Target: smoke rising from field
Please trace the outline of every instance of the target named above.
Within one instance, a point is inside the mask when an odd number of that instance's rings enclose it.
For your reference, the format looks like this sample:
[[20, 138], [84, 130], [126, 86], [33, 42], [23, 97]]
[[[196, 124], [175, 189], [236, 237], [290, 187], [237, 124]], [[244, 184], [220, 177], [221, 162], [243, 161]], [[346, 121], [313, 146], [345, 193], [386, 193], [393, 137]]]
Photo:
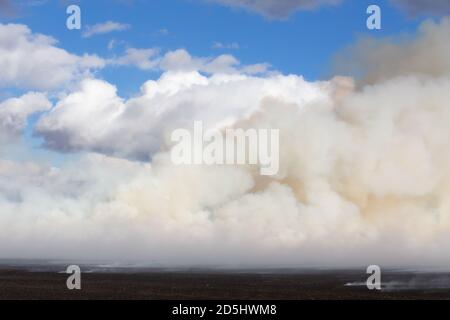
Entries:
[[[237, 75], [215, 75], [206, 77], [196, 73], [167, 73], [158, 80], [144, 84], [141, 96], [128, 101], [118, 98], [114, 89], [99, 80], [89, 80], [75, 92], [62, 99], [51, 111], [40, 119], [36, 131], [58, 150], [57, 136], [71, 142], [71, 146], [91, 153], [58, 169], [25, 162], [0, 161], [0, 244], [0, 256], [114, 259], [119, 260], [135, 259], [166, 264], [273, 265], [295, 266], [300, 265], [348, 266], [369, 264], [392, 265], [429, 265], [450, 267], [450, 256], [445, 254], [450, 248], [450, 58], [447, 53], [450, 33], [450, 19], [443, 19], [438, 23], [426, 22], [417, 36], [402, 45], [371, 40], [377, 51], [364, 61], [364, 81], [355, 86], [352, 78], [338, 77], [322, 82], [308, 82], [297, 76], [272, 75], [264, 77]], [[258, 168], [241, 166], [175, 166], [170, 160], [167, 132], [178, 126], [190, 127], [194, 120], [203, 120], [212, 128], [221, 129], [231, 126], [280, 129], [280, 173], [273, 177], [260, 177]], [[151, 161], [139, 162], [125, 158], [130, 155], [150, 154]], [[97, 106], [96, 113], [74, 108], [78, 105]]]

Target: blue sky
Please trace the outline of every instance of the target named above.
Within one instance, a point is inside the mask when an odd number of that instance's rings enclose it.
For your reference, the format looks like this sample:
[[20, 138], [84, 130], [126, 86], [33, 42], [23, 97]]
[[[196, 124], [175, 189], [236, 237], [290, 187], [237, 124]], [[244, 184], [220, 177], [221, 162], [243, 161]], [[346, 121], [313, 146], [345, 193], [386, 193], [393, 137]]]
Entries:
[[[347, 1], [337, 6], [324, 6], [311, 11], [300, 11], [293, 14], [287, 19], [273, 20], [247, 10], [227, 7], [195, 0], [162, 0], [123, 2], [97, 0], [79, 2], [82, 12], [82, 31], [65, 29], [67, 16], [65, 12], [66, 4], [58, 1], [48, 1], [38, 5], [24, 7], [18, 17], [6, 19], [11, 22], [18, 22], [28, 25], [33, 31], [52, 36], [59, 40], [59, 45], [70, 52], [81, 54], [88, 52], [108, 57], [122, 54], [126, 47], [145, 48], [156, 47], [164, 51], [184, 48], [194, 56], [214, 56], [225, 53], [231, 53], [244, 64], [261, 63], [268, 63], [276, 70], [286, 74], [292, 73], [302, 75], [311, 80], [320, 79], [328, 76], [330, 60], [338, 50], [352, 43], [359, 37], [365, 35], [380, 37], [415, 30], [421, 19], [409, 17], [386, 1]], [[158, 77], [155, 71], [140, 71], [132, 68], [118, 67], [103, 70], [100, 76], [118, 85], [121, 95], [132, 95], [146, 79]], [[132, 26], [128, 30], [98, 35], [90, 38], [84, 38], [80, 36], [86, 26], [112, 20]], [[366, 28], [366, 6], [376, 3], [382, 8], [382, 30], [371, 31]], [[237, 43], [239, 48], [212, 49], [214, 42], [229, 44]], [[112, 50], [108, 50], [107, 45], [114, 38], [119, 44]]]

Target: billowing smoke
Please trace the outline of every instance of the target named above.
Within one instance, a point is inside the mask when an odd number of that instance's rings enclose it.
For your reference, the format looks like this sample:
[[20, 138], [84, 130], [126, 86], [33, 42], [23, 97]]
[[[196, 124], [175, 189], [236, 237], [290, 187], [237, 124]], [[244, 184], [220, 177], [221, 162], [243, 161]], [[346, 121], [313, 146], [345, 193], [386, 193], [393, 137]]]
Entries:
[[440, 22], [436, 23], [430, 20], [422, 23], [415, 37], [408, 35], [396, 36], [388, 39], [378, 40], [371, 38], [363, 38], [358, 41], [356, 45], [350, 46], [337, 55], [335, 59], [335, 71], [341, 74], [350, 74], [355, 76], [365, 84], [374, 84], [395, 77], [413, 75], [418, 77], [422, 76], [445, 77], [450, 75], [450, 18], [443, 18]]
[[[381, 54], [367, 61], [377, 61], [377, 66], [368, 66], [363, 70], [365, 82], [356, 90], [352, 78], [336, 77], [329, 81], [309, 83], [297, 76], [274, 75], [255, 77], [235, 74], [204, 76], [194, 72], [167, 72], [158, 80], [145, 83], [140, 96], [126, 101], [118, 97], [113, 86], [101, 80], [85, 80], [77, 90], [63, 98], [39, 120], [35, 130], [54, 150], [91, 152], [58, 168], [27, 162], [0, 161], [0, 256], [43, 257], [81, 259], [93, 258], [121, 260], [134, 259], [164, 264], [275, 265], [299, 266], [303, 265], [346, 266], [370, 264], [450, 267], [450, 195], [450, 55], [444, 54], [450, 33], [449, 18], [438, 23], [426, 22], [415, 39], [410, 39], [402, 46], [383, 41], [371, 42]], [[171, 163], [166, 134], [174, 128], [192, 126], [194, 120], [204, 120], [210, 128], [220, 129], [231, 127], [280, 129], [280, 172], [274, 177], [261, 176], [255, 166], [179, 166]], [[423, 47], [426, 42], [432, 62], [425, 59]], [[390, 60], [404, 57], [408, 63], [397, 65]]]

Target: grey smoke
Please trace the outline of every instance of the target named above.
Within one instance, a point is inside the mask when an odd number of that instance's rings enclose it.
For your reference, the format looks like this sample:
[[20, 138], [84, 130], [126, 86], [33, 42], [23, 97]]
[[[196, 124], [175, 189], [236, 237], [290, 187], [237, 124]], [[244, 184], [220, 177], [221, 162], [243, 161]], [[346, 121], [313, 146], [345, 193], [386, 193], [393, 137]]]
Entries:
[[362, 38], [355, 44], [338, 53], [334, 62], [334, 68], [336, 73], [352, 76], [358, 78], [364, 84], [373, 84], [383, 80], [389, 79], [394, 77], [411, 75], [420, 76], [450, 76], [450, 18], [446, 17], [439, 22], [428, 20], [421, 24], [416, 35], [405, 35], [382, 39], [370, 38]]
[[342, 0], [211, 0], [211, 1], [232, 7], [238, 7], [257, 12], [271, 19], [284, 19], [294, 12], [300, 10], [309, 10], [314, 9], [323, 5], [334, 5], [340, 3]]
[[450, 14], [450, 0], [391, 0], [392, 4], [400, 8], [409, 14], [409, 15], [414, 16], [424, 14], [431, 14], [443, 16], [443, 15]]
[[[331, 5], [337, 5], [343, 3], [345, 0], [209, 0], [209, 1], [232, 7], [243, 8], [247, 10], [259, 13], [271, 19], [285, 19], [295, 12], [302, 10], [311, 10], [322, 6]], [[450, 13], [450, 1], [446, 0], [391, 0], [391, 4], [405, 12], [410, 16], [425, 15], [433, 14], [431, 15], [443, 16]]]

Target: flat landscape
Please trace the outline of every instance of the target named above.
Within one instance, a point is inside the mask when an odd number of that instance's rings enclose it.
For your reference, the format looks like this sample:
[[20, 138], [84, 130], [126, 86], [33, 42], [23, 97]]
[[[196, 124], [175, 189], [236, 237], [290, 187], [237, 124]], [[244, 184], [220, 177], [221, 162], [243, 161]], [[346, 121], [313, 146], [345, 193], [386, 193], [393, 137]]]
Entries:
[[[109, 269], [93, 268], [82, 274], [82, 290], [68, 290], [66, 286], [67, 274], [61, 272], [61, 266], [53, 265], [4, 265], [0, 266], [0, 299], [151, 299], [181, 299], [185, 300], [198, 299], [237, 299], [248, 300], [271, 299], [277, 300], [324, 299], [450, 299], [450, 273], [421, 273], [409, 271], [394, 271], [384, 272], [382, 276], [382, 291], [368, 290], [365, 285], [367, 276], [364, 271], [354, 270], [291, 270], [226, 270], [190, 269], [171, 270], [160, 268], [113, 268]], [[88, 270], [86, 266], [81, 270]]]

